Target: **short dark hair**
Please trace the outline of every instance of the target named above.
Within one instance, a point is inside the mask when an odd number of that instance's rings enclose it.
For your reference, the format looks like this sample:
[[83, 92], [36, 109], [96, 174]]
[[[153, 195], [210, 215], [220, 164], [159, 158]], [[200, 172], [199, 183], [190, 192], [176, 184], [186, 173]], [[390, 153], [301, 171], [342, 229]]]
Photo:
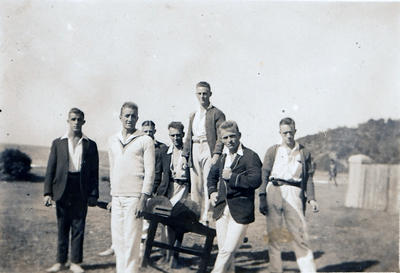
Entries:
[[146, 120], [145, 122], [144, 120], [141, 126], [143, 127], [144, 126], [149, 126], [155, 128], [155, 123], [151, 120]]
[[225, 121], [219, 126], [219, 130], [223, 129], [227, 130], [225, 129], [235, 129], [239, 134], [240, 132], [238, 126], [236, 122], [231, 120], [227, 120], [229, 121]]
[[130, 108], [137, 111], [138, 113], [138, 105], [136, 103], [128, 101], [129, 102], [124, 102], [121, 108], [120, 113], [121, 115], [123, 110], [125, 108]]
[[180, 122], [177, 121], [173, 121], [168, 124], [168, 129], [172, 128], [182, 131], [180, 132], [184, 132], [184, 125]]
[[79, 108], [74, 107], [70, 109], [68, 113], [68, 118], [70, 114], [73, 113], [81, 116], [84, 121], [84, 112], [79, 109]]
[[196, 88], [201, 87], [209, 88], [208, 89], [210, 92], [211, 90], [211, 88], [209, 83], [204, 81], [201, 81], [196, 84]]
[[295, 128], [295, 122], [292, 118], [288, 117], [281, 119], [279, 123], [279, 126], [284, 125], [294, 126], [292, 127]]

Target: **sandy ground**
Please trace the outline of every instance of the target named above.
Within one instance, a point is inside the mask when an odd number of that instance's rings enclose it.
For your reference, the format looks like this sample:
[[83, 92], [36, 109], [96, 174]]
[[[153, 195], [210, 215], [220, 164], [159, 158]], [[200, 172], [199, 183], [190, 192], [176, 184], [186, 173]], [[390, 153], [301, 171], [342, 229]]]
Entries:
[[[307, 217], [310, 240], [319, 272], [326, 272], [373, 271], [378, 272], [399, 270], [399, 261], [398, 214], [392, 214], [368, 210], [344, 208], [344, 199], [346, 188], [345, 180], [347, 175], [341, 175], [339, 179], [339, 187], [322, 183], [316, 183], [317, 199], [320, 205], [320, 211], [317, 215], [308, 210]], [[0, 182], [0, 272], [42, 272], [55, 261], [56, 240], [56, 220], [54, 208], [45, 208], [42, 204], [43, 183], [16, 182], [12, 183]], [[83, 266], [87, 272], [115, 272], [115, 261], [113, 256], [107, 257], [96, 256], [98, 252], [106, 249], [110, 244], [110, 214], [102, 208], [89, 208], [84, 249], [84, 261]], [[236, 257], [236, 272], [265, 272], [268, 268], [268, 254], [266, 240], [266, 219], [256, 211], [256, 221], [249, 226], [247, 234], [249, 241], [240, 248]], [[160, 257], [159, 251], [155, 251], [152, 255], [154, 265], [140, 272], [195, 272], [198, 259], [190, 256], [182, 256], [183, 268], [174, 271], [158, 261]], [[283, 256], [285, 272], [298, 272], [294, 254], [289, 247], [284, 247]], [[108, 194], [109, 188], [107, 182], [100, 182], [101, 195], [100, 200], [105, 202], [111, 199]], [[183, 243], [189, 246], [199, 242], [201, 238], [188, 234]], [[326, 180], [326, 174], [320, 174], [316, 179], [322, 182]], [[214, 260], [218, 249], [215, 244], [211, 264]]]

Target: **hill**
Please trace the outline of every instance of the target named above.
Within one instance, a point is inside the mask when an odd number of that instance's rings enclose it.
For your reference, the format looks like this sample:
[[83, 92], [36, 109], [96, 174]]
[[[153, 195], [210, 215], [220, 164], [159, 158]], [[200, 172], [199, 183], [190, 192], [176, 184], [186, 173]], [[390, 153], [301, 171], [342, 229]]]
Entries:
[[350, 156], [356, 154], [364, 154], [372, 158], [375, 163], [397, 164], [400, 163], [400, 154], [399, 150], [400, 144], [400, 120], [394, 120], [388, 119], [385, 123], [384, 119], [375, 120], [371, 119], [365, 123], [359, 124], [357, 128], [353, 128], [341, 127], [316, 134], [303, 137], [297, 140], [302, 144], [306, 145], [314, 157], [318, 170], [328, 170], [330, 157], [337, 161], [339, 171], [347, 170], [348, 165], [347, 161]]

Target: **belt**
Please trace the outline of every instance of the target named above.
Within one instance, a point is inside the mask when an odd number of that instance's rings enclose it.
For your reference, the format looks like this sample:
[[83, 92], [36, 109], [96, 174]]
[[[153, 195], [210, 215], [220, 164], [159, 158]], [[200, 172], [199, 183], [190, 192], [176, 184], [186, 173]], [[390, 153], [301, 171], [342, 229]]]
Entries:
[[194, 143], [202, 143], [207, 142], [207, 139], [205, 138], [193, 138], [192, 141]]
[[179, 185], [183, 185], [188, 184], [188, 180], [176, 179], [174, 179], [173, 182], [179, 184]]
[[80, 172], [68, 172], [68, 175], [73, 176], [79, 176], [80, 174]]
[[297, 182], [289, 181], [282, 179], [275, 179], [271, 180], [271, 181], [274, 186], [278, 186], [287, 185], [293, 186], [301, 188], [301, 182]]

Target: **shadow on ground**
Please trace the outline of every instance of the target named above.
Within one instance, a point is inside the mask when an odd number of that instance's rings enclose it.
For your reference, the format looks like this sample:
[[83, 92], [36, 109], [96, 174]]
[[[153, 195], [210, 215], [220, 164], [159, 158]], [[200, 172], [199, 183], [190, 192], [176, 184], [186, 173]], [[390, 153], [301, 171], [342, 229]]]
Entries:
[[373, 260], [366, 260], [368, 261], [354, 262], [346, 262], [338, 264], [332, 265], [328, 265], [324, 267], [317, 270], [319, 272], [362, 272], [366, 270], [366, 269], [379, 263], [379, 261]]

